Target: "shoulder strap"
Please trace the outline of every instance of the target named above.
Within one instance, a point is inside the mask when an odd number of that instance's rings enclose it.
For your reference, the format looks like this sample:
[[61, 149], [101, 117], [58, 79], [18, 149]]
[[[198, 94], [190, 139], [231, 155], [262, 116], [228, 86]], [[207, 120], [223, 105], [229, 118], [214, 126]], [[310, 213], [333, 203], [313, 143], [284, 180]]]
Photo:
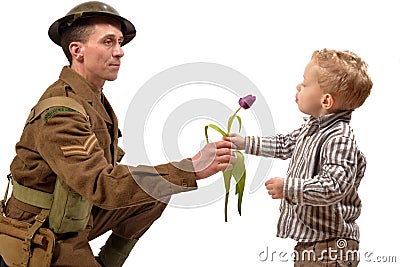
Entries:
[[3, 213], [5, 209], [6, 201], [7, 201], [9, 188], [10, 182], [12, 178], [12, 177], [11, 173], [7, 175], [7, 177], [8, 181], [7, 186], [3, 200], [0, 201], [0, 216], [4, 214]]
[[34, 107], [33, 107], [27, 120], [25, 124], [26, 125], [30, 123], [40, 116], [44, 111], [50, 108], [55, 107], [60, 107], [58, 106], [66, 107], [70, 108], [78, 112], [87, 118], [88, 118], [88, 116], [83, 106], [77, 102], [77, 101], [72, 98], [67, 97], [63, 96], [56, 96], [58, 97], [53, 97], [45, 99], [41, 101]]

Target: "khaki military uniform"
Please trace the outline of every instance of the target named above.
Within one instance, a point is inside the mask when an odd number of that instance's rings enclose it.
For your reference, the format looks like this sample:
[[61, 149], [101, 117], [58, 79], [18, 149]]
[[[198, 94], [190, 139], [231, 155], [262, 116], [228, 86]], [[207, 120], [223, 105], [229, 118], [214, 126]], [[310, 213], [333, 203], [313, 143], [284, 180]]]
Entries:
[[[195, 189], [197, 186], [191, 161], [186, 159], [181, 161], [152, 167], [144, 166], [131, 167], [117, 163], [118, 151], [117, 141], [120, 136], [117, 119], [109, 103], [103, 94], [81, 76], [68, 67], [64, 67], [58, 80], [45, 91], [41, 100], [56, 96], [66, 96], [75, 100], [84, 107], [88, 117], [66, 107], [53, 107], [42, 113], [40, 117], [25, 126], [22, 136], [16, 147], [17, 154], [11, 165], [11, 172], [16, 182], [27, 187], [50, 193], [53, 192], [57, 176], [70, 187], [93, 204], [89, 222], [85, 230], [75, 233], [58, 234], [52, 266], [97, 266], [88, 242], [110, 230], [115, 234], [124, 238], [135, 239], [140, 237], [162, 213], [171, 195], [177, 193]], [[6, 208], [6, 216], [25, 221], [32, 222], [41, 209], [22, 202], [11, 196]]]

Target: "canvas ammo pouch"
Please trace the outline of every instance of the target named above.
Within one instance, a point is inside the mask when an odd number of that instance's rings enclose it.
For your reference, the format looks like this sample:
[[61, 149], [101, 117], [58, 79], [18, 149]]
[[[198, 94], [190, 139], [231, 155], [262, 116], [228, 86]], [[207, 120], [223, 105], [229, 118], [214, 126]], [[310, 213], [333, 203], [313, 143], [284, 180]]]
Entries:
[[[49, 213], [49, 209], [42, 209], [41, 213], [36, 216], [34, 223], [23, 222], [10, 218], [5, 217], [3, 212], [8, 193], [9, 185], [8, 183], [4, 199], [0, 203], [0, 255], [8, 266], [12, 267], [17, 266], [22, 267], [37, 266], [50, 267], [55, 244], [55, 238], [54, 234], [51, 230], [41, 227], [47, 218]], [[9, 176], [9, 181], [11, 176]]]
[[59, 178], [57, 178], [55, 188], [53, 194], [53, 202], [51, 206], [49, 217], [49, 224], [51, 229], [56, 233], [60, 233], [77, 232], [85, 229], [89, 219], [91, 212], [92, 207], [92, 203], [87, 200], [77, 193], [67, 185]]
[[58, 177], [57, 178], [55, 188], [52, 194], [43, 192], [26, 187], [19, 184], [16, 181], [12, 180], [14, 197], [19, 200], [30, 205], [42, 208], [49, 209], [48, 220], [49, 218], [49, 226], [52, 231], [58, 234], [72, 232], [78, 232], [86, 228], [91, 213], [92, 203], [73, 190]]

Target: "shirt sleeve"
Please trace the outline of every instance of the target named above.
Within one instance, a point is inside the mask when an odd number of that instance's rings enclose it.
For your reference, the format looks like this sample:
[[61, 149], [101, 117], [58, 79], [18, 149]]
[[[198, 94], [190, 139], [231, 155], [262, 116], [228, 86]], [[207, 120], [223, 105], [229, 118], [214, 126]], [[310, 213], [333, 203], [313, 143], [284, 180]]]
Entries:
[[96, 136], [91, 130], [90, 123], [81, 115], [75, 112], [60, 112], [46, 121], [40, 118], [37, 134], [37, 150], [53, 172], [74, 190], [95, 205], [105, 209], [116, 209], [149, 202], [162, 199], [173, 194], [193, 190], [197, 188], [192, 162], [188, 159], [173, 163], [169, 163], [156, 166], [139, 166], [113, 165], [108, 163]]
[[293, 153], [297, 139], [300, 133], [301, 128], [286, 135], [279, 134], [274, 136], [265, 137], [247, 136], [245, 138], [245, 153], [260, 156], [266, 157], [270, 157], [282, 159], [287, 159], [291, 157]]
[[313, 177], [309, 177], [305, 179], [289, 177], [285, 179], [283, 194], [285, 199], [291, 203], [301, 205], [324, 206], [335, 204], [345, 197], [350, 191], [354, 189], [355, 183], [364, 175], [366, 161], [364, 156], [358, 150], [355, 143], [351, 138], [345, 137], [336, 137], [329, 139], [323, 147], [319, 173]]

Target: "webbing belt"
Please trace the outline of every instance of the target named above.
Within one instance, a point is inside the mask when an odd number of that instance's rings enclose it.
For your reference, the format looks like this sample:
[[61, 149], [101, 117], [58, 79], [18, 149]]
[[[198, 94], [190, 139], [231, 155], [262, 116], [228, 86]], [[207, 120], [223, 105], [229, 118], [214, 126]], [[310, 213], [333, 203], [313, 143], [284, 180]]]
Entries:
[[27, 187], [19, 184], [13, 179], [12, 180], [13, 190], [13, 194], [15, 198], [27, 204], [38, 207], [44, 209], [50, 209], [53, 201], [53, 195], [52, 193], [48, 193], [33, 189]]
[[8, 183], [4, 198], [1, 202], [1, 211], [2, 213], [7, 199], [10, 181], [13, 186], [13, 196], [18, 200], [27, 204], [38, 207], [44, 209], [50, 209], [53, 201], [53, 194], [44, 192], [27, 187], [19, 184], [13, 179], [11, 174], [7, 175]]

